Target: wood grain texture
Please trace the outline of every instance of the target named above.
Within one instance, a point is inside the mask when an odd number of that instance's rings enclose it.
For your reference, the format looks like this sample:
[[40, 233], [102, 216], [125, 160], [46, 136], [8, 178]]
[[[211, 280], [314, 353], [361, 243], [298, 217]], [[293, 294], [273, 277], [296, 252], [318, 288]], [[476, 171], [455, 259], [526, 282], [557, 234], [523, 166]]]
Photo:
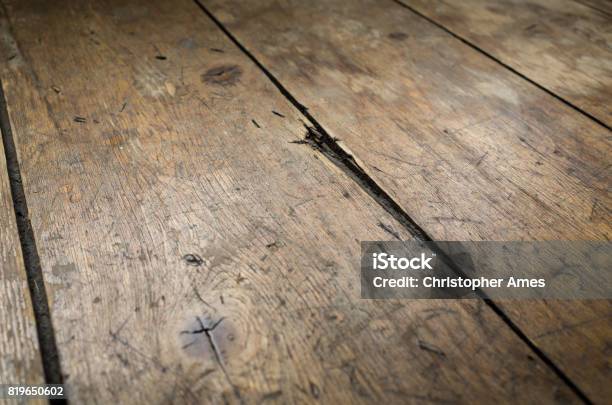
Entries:
[[390, 239], [389, 228], [403, 238], [411, 237], [344, 173], [313, 149], [292, 142], [304, 136], [303, 118], [240, 51], [189, 1], [156, 1], [45, 2], [33, 1], [5, 1], [18, 51], [2, 72], [24, 173], [24, 183], [39, 249], [66, 382], [72, 388], [73, 402], [194, 403], [322, 402], [326, 403], [526, 400], [575, 402], [575, 397], [482, 302], [432, 302], [368, 301], [359, 299], [359, 240]]
[[[9, 181], [7, 164], [2, 139], [0, 134], [0, 384], [44, 384], [45, 382], [39, 350], [35, 321], [22, 254]], [[4, 16], [0, 12], [0, 54], [3, 59], [13, 54], [14, 45], [6, 31], [7, 25]], [[19, 400], [1, 400], [7, 403], [24, 403]], [[35, 404], [43, 401], [30, 401]]]
[[612, 17], [612, 1], [608, 0], [574, 0], [579, 3], [591, 8], [609, 17]]
[[[401, 6], [368, 0], [342, 1], [209, 1], [204, 2], [212, 12], [280, 81], [369, 173], [435, 240], [609, 240], [611, 235], [610, 160], [612, 150], [608, 131]], [[503, 304], [516, 323], [591, 398], [605, 401], [612, 393], [609, 382], [611, 313], [609, 302], [518, 302]], [[568, 354], [564, 347], [584, 348], [577, 353]]]
[[400, 0], [454, 32], [536, 82], [612, 127], [612, 16], [601, 11], [601, 6], [596, 9], [572, 0], [480, 0], [454, 1]]
[[[44, 376], [39, 352], [35, 321], [32, 308], [14, 213], [3, 144], [0, 138], [0, 384], [44, 384]], [[0, 42], [0, 54], [5, 55], [6, 43]], [[8, 401], [8, 403], [19, 403], [19, 401]]]

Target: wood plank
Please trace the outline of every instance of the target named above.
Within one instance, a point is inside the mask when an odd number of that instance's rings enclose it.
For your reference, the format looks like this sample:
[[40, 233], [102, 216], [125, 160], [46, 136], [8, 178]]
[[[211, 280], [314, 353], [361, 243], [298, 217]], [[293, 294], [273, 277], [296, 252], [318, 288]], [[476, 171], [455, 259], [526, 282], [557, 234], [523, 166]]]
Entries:
[[[0, 384], [45, 384], [44, 376], [39, 352], [36, 327], [23, 264], [8, 182], [3, 146], [0, 141], [0, 326]], [[9, 403], [18, 403], [19, 401], [13, 401], [3, 400]]]
[[612, 17], [612, 2], [609, 0], [575, 0], [578, 2], [597, 11], [610, 17]]
[[359, 241], [391, 238], [384, 227], [407, 239], [411, 236], [343, 172], [316, 151], [292, 142], [304, 136], [303, 117], [285, 100], [259, 70], [189, 1], [149, 1], [47, 2], [30, 0], [6, 2], [19, 52], [2, 74], [23, 166], [25, 189], [29, 200], [63, 366], [75, 402], [261, 402], [323, 402], [327, 403], [525, 400], [536, 398], [544, 402], [577, 400], [568, 389], [482, 302], [402, 301], [369, 301], [359, 299]]
[[[401, 6], [367, 0], [294, 2], [206, 0], [209, 9], [326, 129], [397, 202], [436, 240], [610, 240], [610, 158], [612, 150], [608, 131]], [[608, 302], [517, 302], [503, 304], [514, 321], [555, 363], [593, 399], [604, 400], [612, 395], [608, 382], [611, 308]], [[563, 347], [583, 348], [570, 354]]]
[[612, 15], [572, 0], [478, 0], [454, 1], [400, 0], [459, 35], [541, 85], [605, 123], [608, 127], [612, 126], [612, 25]]
[[[0, 384], [44, 384], [44, 378], [37, 337], [36, 326], [27, 282], [13, 206], [3, 143], [0, 138]], [[0, 41], [0, 55], [6, 55], [7, 46], [6, 37], [2, 35]]]
[[[30, 296], [13, 205], [4, 146], [4, 128], [1, 128], [0, 143], [0, 384], [44, 384], [45, 381], [38, 343], [35, 320]], [[6, 24], [0, 12], [0, 55], [11, 55], [14, 45], [6, 31]], [[3, 400], [8, 403], [19, 403], [19, 401]], [[36, 404], [40, 401], [31, 401]]]

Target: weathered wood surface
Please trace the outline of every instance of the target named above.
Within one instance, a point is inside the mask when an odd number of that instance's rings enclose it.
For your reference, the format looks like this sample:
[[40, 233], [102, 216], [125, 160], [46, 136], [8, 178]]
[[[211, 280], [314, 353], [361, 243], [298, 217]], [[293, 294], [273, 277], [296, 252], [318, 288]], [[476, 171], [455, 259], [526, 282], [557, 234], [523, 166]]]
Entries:
[[24, 183], [45, 276], [63, 369], [75, 402], [264, 402], [393, 402], [527, 400], [534, 398], [544, 402], [576, 400], [568, 388], [481, 302], [375, 302], [359, 300], [359, 241], [392, 238], [383, 228], [392, 229], [402, 238], [411, 237], [344, 173], [316, 151], [294, 142], [304, 135], [303, 119], [251, 62], [189, 1], [168, 2], [158, 1], [43, 2], [33, 1], [5, 1], [19, 53], [1, 71], [24, 172]]
[[612, 18], [612, 1], [608, 0], [575, 0], [578, 2], [599, 12]]
[[[612, 153], [609, 131], [545, 93], [401, 6], [368, 0], [291, 2], [209, 0], [204, 4], [280, 81], [369, 173], [435, 240], [609, 240], [612, 233], [610, 222], [610, 157]], [[567, 375], [593, 399], [604, 400], [612, 395], [609, 379], [610, 303], [538, 302], [503, 303], [513, 320]], [[569, 355], [564, 347], [589, 348]]]
[[[0, 384], [44, 384], [44, 378], [41, 360], [39, 354], [35, 321], [32, 308], [14, 213], [3, 144], [0, 137]], [[0, 38], [0, 55], [6, 55], [7, 44]]]
[[[23, 260], [13, 204], [3, 143], [0, 134], [0, 384], [44, 384], [44, 375], [39, 351], [35, 320]], [[5, 31], [6, 23], [0, 12], [0, 54], [3, 60], [12, 55], [15, 45]]]
[[572, 0], [478, 0], [456, 1], [400, 0], [423, 14], [474, 44], [526, 76], [602, 121], [612, 127], [612, 16]]

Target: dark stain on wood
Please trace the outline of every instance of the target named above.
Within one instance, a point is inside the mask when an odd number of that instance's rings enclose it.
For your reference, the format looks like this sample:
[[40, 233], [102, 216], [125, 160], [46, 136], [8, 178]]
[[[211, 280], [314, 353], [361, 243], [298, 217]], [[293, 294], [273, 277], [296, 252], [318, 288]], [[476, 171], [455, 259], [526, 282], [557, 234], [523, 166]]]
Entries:
[[442, 357], [446, 357], [446, 354], [441, 349], [434, 345], [424, 341], [420, 340], [418, 342], [418, 347], [422, 350], [438, 355]]
[[223, 86], [229, 86], [234, 85], [238, 82], [240, 77], [242, 74], [242, 69], [237, 65], [222, 65], [217, 67], [212, 68], [205, 72], [202, 76], [202, 81], [208, 83], [215, 84]]
[[187, 265], [198, 267], [201, 266], [204, 262], [204, 261], [199, 255], [195, 254], [187, 254], [183, 256], [183, 259]]
[[408, 38], [409, 37], [408, 34], [401, 32], [393, 32], [388, 35], [388, 37], [391, 39], [397, 41], [402, 41]]

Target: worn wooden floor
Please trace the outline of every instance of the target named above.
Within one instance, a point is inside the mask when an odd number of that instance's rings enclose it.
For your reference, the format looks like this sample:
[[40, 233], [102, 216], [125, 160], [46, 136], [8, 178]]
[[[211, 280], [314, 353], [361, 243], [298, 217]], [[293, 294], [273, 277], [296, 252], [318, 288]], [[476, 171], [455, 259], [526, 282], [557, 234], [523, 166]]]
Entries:
[[314, 403], [532, 402], [537, 403], [610, 402], [612, 311], [609, 301], [368, 301], [359, 299], [359, 241], [422, 238], [410, 221], [435, 240], [609, 240], [611, 236], [612, 10], [606, 0], [440, 0], [275, 0], [83, 1], [1, 0], [0, 42], [2, 150], [0, 166], [0, 383], [65, 382], [74, 403]]

